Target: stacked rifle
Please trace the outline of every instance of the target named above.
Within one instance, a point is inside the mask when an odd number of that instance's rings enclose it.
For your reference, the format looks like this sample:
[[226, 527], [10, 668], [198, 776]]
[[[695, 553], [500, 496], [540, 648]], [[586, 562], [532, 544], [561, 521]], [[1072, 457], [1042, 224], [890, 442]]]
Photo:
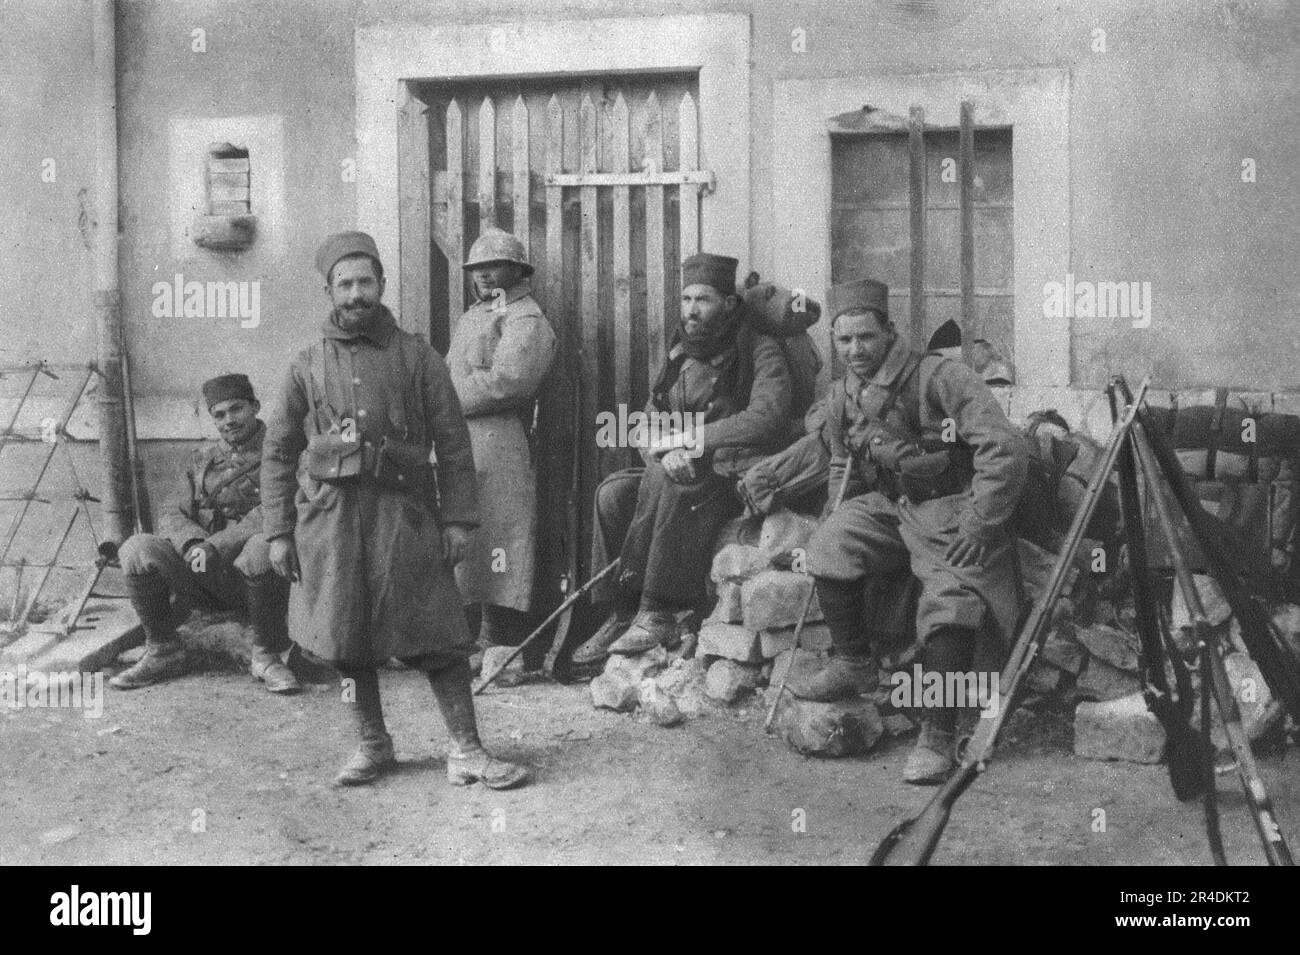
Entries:
[[[1226, 864], [1219, 828], [1215, 787], [1214, 748], [1209, 741], [1212, 702], [1217, 705], [1265, 857], [1272, 866], [1294, 864], [1258, 771], [1223, 661], [1228, 648], [1211, 632], [1166, 495], [1172, 495], [1240, 627], [1244, 644], [1274, 695], [1293, 719], [1300, 721], [1300, 660], [1277, 633], [1261, 601], [1253, 555], [1237, 554], [1224, 527], [1202, 507], [1162, 431], [1152, 427], [1141, 405], [1148, 385], [1144, 381], [1135, 398], [1119, 377], [1108, 387], [1114, 426], [1046, 586], [1022, 626], [1000, 680], [997, 713], [981, 720], [955, 771], [919, 814], [903, 822], [886, 836], [870, 859], [872, 865], [926, 865], [934, 853], [957, 799], [988, 766], [1004, 720], [1015, 708], [1029, 669], [1046, 638], [1054, 606], [1061, 595], [1088, 525], [1112, 473], [1117, 470], [1140, 647], [1145, 702], [1165, 728], [1170, 779], [1176, 796], [1185, 802], [1202, 796], [1210, 850], [1217, 865]], [[1177, 585], [1191, 614], [1199, 657], [1202, 696], [1199, 728], [1192, 727], [1194, 696], [1188, 669], [1170, 634], [1167, 620], [1158, 611], [1150, 573], [1139, 490], [1139, 467], [1148, 487], [1147, 500], [1171, 552]]]

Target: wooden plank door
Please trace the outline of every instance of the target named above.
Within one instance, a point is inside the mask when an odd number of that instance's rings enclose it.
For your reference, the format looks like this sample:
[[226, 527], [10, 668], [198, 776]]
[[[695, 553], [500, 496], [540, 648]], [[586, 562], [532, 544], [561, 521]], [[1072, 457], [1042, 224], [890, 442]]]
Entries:
[[521, 237], [535, 270], [531, 286], [557, 333], [558, 355], [540, 400], [537, 422], [539, 514], [538, 609], [545, 610], [589, 576], [591, 502], [597, 483], [612, 470], [641, 463], [634, 450], [596, 448], [598, 415], [642, 408], [678, 317], [679, 260], [699, 249], [701, 197], [712, 189], [712, 173], [700, 168], [696, 77], [687, 73], [474, 83], [410, 83], [399, 111], [403, 314], [406, 325], [427, 331], [434, 346], [445, 351], [452, 326], [473, 294], [460, 268], [467, 250], [483, 229], [495, 225]]

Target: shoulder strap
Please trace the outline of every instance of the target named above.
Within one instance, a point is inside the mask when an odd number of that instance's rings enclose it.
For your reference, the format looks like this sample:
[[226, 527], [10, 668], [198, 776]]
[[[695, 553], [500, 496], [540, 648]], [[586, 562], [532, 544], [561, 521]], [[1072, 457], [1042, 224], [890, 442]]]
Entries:
[[261, 459], [249, 462], [220, 481], [205, 495], [199, 500], [199, 507], [205, 509], [212, 507], [221, 491], [240, 479], [259, 469], [261, 465]]

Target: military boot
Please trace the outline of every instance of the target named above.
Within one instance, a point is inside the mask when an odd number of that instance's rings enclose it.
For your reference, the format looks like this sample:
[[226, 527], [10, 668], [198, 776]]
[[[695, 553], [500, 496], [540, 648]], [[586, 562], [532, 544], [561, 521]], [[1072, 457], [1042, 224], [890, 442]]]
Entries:
[[835, 655], [819, 670], [806, 674], [795, 668], [791, 669], [786, 686], [796, 697], [813, 701], [828, 702], [873, 691], [877, 684], [877, 669], [863, 625], [863, 581], [839, 581], [818, 577], [815, 583], [820, 605], [835, 648]]
[[834, 656], [820, 669], [806, 676], [794, 670], [787, 681], [787, 688], [797, 697], [810, 701], [829, 702], [871, 692], [877, 687], [878, 673], [874, 658], [843, 655]]
[[453, 744], [447, 755], [447, 780], [454, 785], [468, 785], [477, 781], [492, 789], [509, 789], [524, 784], [530, 776], [526, 767], [494, 758], [483, 748], [478, 734], [468, 664], [461, 661], [436, 671], [429, 671], [428, 678]]
[[573, 663], [579, 665], [594, 665], [602, 662], [608, 657], [611, 647], [626, 631], [632, 623], [632, 614], [613, 612], [606, 620], [594, 635], [576, 649], [572, 656]]
[[650, 651], [656, 647], [668, 644], [678, 633], [676, 615], [669, 609], [647, 609], [643, 606], [624, 633], [609, 645], [608, 652], [612, 654], [627, 655], [634, 655]]
[[903, 778], [906, 783], [918, 785], [936, 785], [944, 782], [956, 764], [955, 755], [956, 736], [953, 730], [942, 727], [939, 721], [932, 718], [922, 720], [916, 744], [905, 762]]
[[335, 779], [336, 786], [355, 786], [369, 784], [396, 766], [394, 747], [384, 721], [377, 671], [373, 669], [349, 669], [342, 676], [353, 681], [354, 698], [349, 702], [349, 709], [360, 743], [358, 750], [344, 765]]
[[280, 659], [280, 654], [290, 648], [287, 623], [289, 583], [272, 572], [255, 576], [244, 576], [243, 580], [251, 625], [254, 633], [250, 674], [264, 683], [268, 691], [278, 694], [294, 694], [302, 689], [292, 670]]
[[141, 621], [145, 634], [145, 653], [135, 664], [110, 679], [109, 684], [118, 689], [134, 689], [171, 679], [184, 673], [188, 667], [185, 649], [176, 632], [176, 628], [188, 609], [182, 605], [172, 606], [170, 588], [164, 579], [152, 574], [141, 576], [126, 576], [124, 582], [131, 603]]

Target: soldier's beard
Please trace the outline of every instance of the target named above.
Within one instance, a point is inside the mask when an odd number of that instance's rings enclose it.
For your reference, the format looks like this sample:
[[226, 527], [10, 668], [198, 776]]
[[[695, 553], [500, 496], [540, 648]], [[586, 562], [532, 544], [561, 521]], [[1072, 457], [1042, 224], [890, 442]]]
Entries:
[[354, 330], [367, 324], [378, 315], [381, 307], [379, 303], [352, 308], [336, 306], [334, 310], [333, 321], [340, 327], [349, 331]]

